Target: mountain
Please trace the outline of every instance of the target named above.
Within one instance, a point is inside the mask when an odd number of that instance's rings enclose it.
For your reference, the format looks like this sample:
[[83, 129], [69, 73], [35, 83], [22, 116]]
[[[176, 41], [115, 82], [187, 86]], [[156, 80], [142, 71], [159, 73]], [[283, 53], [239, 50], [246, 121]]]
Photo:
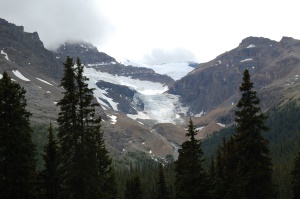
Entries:
[[60, 78], [62, 74], [62, 70], [61, 63], [57, 60], [52, 52], [46, 49], [41, 41], [37, 32], [31, 33], [24, 32], [24, 26], [15, 26], [14, 24], [8, 23], [5, 19], [0, 19], [0, 43], [1, 55], [5, 57], [5, 59], [1, 61], [2, 68], [9, 69], [14, 69], [19, 67], [29, 69], [34, 72], [38, 72], [53, 78]]
[[37, 33], [27, 33], [22, 26], [16, 26], [0, 18], [0, 72], [7, 71], [11, 77], [26, 89], [27, 107], [32, 114], [31, 121], [32, 125], [42, 125], [56, 120], [59, 109], [56, 104], [62, 97], [63, 88], [59, 87], [63, 66], [66, 56], [79, 57], [84, 65], [84, 75], [89, 78], [89, 87], [94, 89], [95, 100], [101, 105], [97, 110], [97, 114], [102, 116], [105, 139], [111, 152], [117, 155], [121, 155], [132, 150], [141, 150], [152, 156], [159, 156], [163, 157], [170, 153], [176, 155], [176, 149], [185, 139], [185, 130], [186, 122], [191, 116], [198, 131], [198, 138], [204, 138], [208, 135], [232, 124], [234, 120], [234, 106], [240, 97], [239, 87], [242, 81], [242, 74], [245, 69], [249, 69], [263, 109], [266, 110], [275, 105], [283, 103], [287, 100], [300, 98], [299, 86], [300, 62], [300, 41], [292, 38], [284, 37], [278, 42], [266, 38], [250, 37], [243, 40], [238, 47], [222, 54], [207, 63], [196, 64], [191, 62], [173, 63], [168, 63], [152, 66], [133, 62], [126, 59], [120, 62], [103, 52], [99, 52], [97, 48], [91, 44], [83, 41], [67, 42], [59, 47], [56, 52], [48, 51], [44, 46]]
[[31, 33], [24, 32], [24, 27], [12, 24], [3, 19], [0, 19], [0, 73], [2, 74], [4, 70], [7, 71], [11, 78], [21, 84], [27, 90], [26, 97], [29, 111], [34, 115], [30, 118], [32, 123], [37, 124], [47, 123], [51, 120], [55, 120], [57, 116], [58, 110], [55, 104], [61, 97], [62, 89], [58, 87], [59, 82], [62, 75], [63, 68], [62, 63], [58, 61], [53, 53], [45, 48], [37, 32]]
[[[32, 113], [31, 122], [32, 126], [41, 125], [48, 125], [51, 120], [54, 126], [59, 110], [56, 104], [62, 97], [63, 88], [59, 87], [60, 81], [62, 75], [65, 56], [69, 55], [75, 58], [79, 56], [85, 66], [85, 73], [90, 79], [89, 84], [92, 88], [96, 88], [95, 93], [95, 97], [102, 105], [97, 110], [97, 114], [101, 115], [103, 120], [102, 125], [106, 142], [111, 153], [118, 155], [126, 154], [126, 151], [138, 150], [143, 151], [151, 155], [159, 156], [163, 157], [174, 152], [174, 146], [179, 144], [178, 139], [173, 143], [163, 137], [150, 127], [157, 122], [151, 120], [142, 122], [134, 119], [149, 105], [144, 103], [140, 98], [145, 97], [144, 94], [148, 94], [163, 93], [174, 80], [168, 76], [155, 73], [152, 69], [127, 66], [117, 63], [115, 59], [104, 53], [98, 52], [97, 48], [86, 42], [71, 44], [67, 43], [63, 45], [55, 52], [50, 51], [45, 48], [37, 33], [27, 33], [22, 26], [17, 26], [0, 18], [0, 73], [7, 71], [11, 78], [26, 89], [27, 109]], [[180, 129], [184, 132], [183, 127], [177, 127]], [[132, 114], [132, 118], [127, 116]], [[144, 124], [146, 122], [151, 125]]]
[[300, 82], [298, 78], [300, 71], [300, 41], [289, 37], [284, 37], [278, 42], [266, 38], [248, 37], [241, 42], [238, 47], [222, 54], [210, 61], [201, 65], [183, 78], [175, 82], [167, 92], [171, 94], [179, 95], [183, 106], [189, 107], [188, 113], [195, 116], [202, 116], [202, 120], [197, 122], [207, 126], [209, 122], [203, 120], [214, 120], [220, 123], [229, 124], [233, 121], [235, 104], [240, 97], [239, 88], [243, 71], [248, 67], [254, 83], [254, 87], [257, 91], [258, 95], [261, 100], [261, 107], [265, 110], [280, 102], [290, 98], [300, 98], [299, 88]]

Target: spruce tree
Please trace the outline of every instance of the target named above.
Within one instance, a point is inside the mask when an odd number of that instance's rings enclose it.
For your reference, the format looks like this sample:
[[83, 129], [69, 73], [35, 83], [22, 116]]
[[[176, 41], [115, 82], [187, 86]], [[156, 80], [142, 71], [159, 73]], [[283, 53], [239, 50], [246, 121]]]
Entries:
[[62, 164], [61, 171], [63, 179], [63, 191], [61, 197], [62, 198], [78, 198], [83, 196], [81, 189], [81, 173], [79, 166], [80, 166], [79, 141], [77, 118], [77, 106], [78, 102], [77, 93], [77, 88], [75, 80], [75, 70], [74, 66], [73, 59], [68, 56], [64, 65], [64, 75], [61, 81], [61, 86], [64, 90], [63, 94], [63, 98], [59, 101], [57, 105], [60, 106], [60, 110], [57, 121], [59, 125], [58, 131], [59, 145], [60, 143], [61, 162]]
[[236, 175], [233, 188], [239, 192], [239, 198], [247, 198], [266, 199], [274, 197], [274, 192], [272, 180], [272, 164], [267, 140], [262, 136], [262, 132], [268, 130], [264, 123], [267, 117], [262, 113], [259, 104], [260, 101], [257, 96], [255, 91], [253, 89], [253, 84], [250, 80], [250, 75], [247, 69], [244, 71], [243, 80], [240, 89], [242, 96], [237, 105], [238, 110], [235, 112], [236, 116], [235, 120], [237, 124], [234, 139], [236, 146], [236, 154], [238, 158], [237, 162], [235, 162], [237, 168], [234, 170]]
[[61, 177], [59, 173], [60, 157], [59, 158], [58, 146], [57, 142], [54, 136], [52, 128], [52, 124], [50, 122], [50, 126], [48, 130], [48, 142], [44, 149], [44, 153], [43, 157], [44, 163], [44, 168], [39, 174], [40, 185], [42, 198], [49, 199], [57, 199], [61, 190], [61, 186], [60, 185], [61, 181]]
[[31, 139], [31, 131], [29, 118], [31, 114], [26, 109], [27, 101], [26, 103], [25, 95], [26, 91], [17, 83], [13, 82], [5, 71], [1, 80], [0, 78], [0, 198], [3, 199], [29, 199], [34, 198], [33, 189], [33, 183], [35, 175], [35, 147]]
[[125, 197], [123, 198], [128, 199], [142, 199], [143, 197], [141, 185], [140, 178], [139, 179], [138, 175], [127, 180], [126, 182]]
[[109, 198], [111, 194], [111, 189], [107, 188], [107, 184], [113, 185], [115, 182], [113, 178], [114, 176], [111, 167], [111, 161], [106, 150], [103, 138], [103, 132], [101, 131], [100, 116], [95, 116], [95, 103], [93, 103], [93, 90], [89, 88], [86, 82], [88, 80], [83, 74], [84, 67], [80, 62], [79, 57], [76, 62], [76, 67], [72, 59], [68, 56], [65, 64], [64, 76], [61, 82], [61, 86], [65, 89], [63, 98], [58, 104], [61, 109], [58, 120], [59, 126], [59, 131], [58, 135], [61, 147], [62, 164], [61, 168], [64, 175], [63, 187], [64, 189], [62, 196], [64, 198], [76, 198], [80, 199], [91, 198]]
[[195, 128], [191, 119], [190, 119], [186, 136], [188, 136], [189, 140], [184, 142], [181, 146], [181, 149], [178, 150], [179, 154], [178, 160], [175, 162], [176, 166], [176, 180], [175, 184], [176, 188], [176, 197], [181, 199], [185, 199], [204, 198], [202, 199], [210, 198], [209, 180], [207, 175], [203, 168], [203, 161], [204, 161], [202, 148], [201, 147], [201, 142], [195, 138], [197, 132]]
[[162, 164], [159, 164], [159, 170], [158, 183], [157, 181], [158, 185], [157, 195], [156, 198], [159, 199], [168, 199], [170, 198], [170, 194], [168, 190], [167, 184], [166, 182]]
[[294, 194], [293, 199], [299, 199], [300, 197], [300, 151], [295, 159], [293, 168], [291, 173], [292, 183], [293, 192]]

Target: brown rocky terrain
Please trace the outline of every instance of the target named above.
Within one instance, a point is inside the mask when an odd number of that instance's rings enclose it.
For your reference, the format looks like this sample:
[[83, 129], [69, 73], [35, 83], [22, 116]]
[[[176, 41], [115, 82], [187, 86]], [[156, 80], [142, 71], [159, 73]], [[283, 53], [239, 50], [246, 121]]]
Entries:
[[168, 92], [172, 94], [180, 95], [183, 104], [189, 106], [189, 113], [193, 115], [204, 113], [199, 119], [195, 119], [197, 125], [209, 125], [212, 120], [214, 124], [218, 122], [224, 124], [229, 124], [233, 122], [234, 104], [240, 99], [239, 87], [242, 81], [242, 74], [245, 69], [249, 69], [254, 83], [254, 87], [261, 101], [261, 105], [264, 110], [289, 98], [299, 98], [299, 88], [300, 82], [298, 78], [300, 74], [300, 41], [292, 38], [285, 37], [279, 42], [264, 38], [248, 37], [241, 42], [237, 48], [219, 55], [213, 60], [202, 64], [197, 68], [186, 76], [172, 85]]

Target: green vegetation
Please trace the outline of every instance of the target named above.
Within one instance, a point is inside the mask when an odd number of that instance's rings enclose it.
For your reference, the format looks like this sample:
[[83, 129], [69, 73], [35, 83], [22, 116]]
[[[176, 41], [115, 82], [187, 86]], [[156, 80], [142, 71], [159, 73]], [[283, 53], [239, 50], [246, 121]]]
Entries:
[[35, 156], [35, 147], [31, 139], [31, 130], [29, 121], [30, 113], [25, 109], [27, 104], [25, 97], [26, 91], [18, 84], [12, 81], [6, 72], [4, 72], [3, 77], [0, 81], [0, 198], [4, 199], [19, 198], [34, 198], [33, 182], [34, 182], [36, 163], [34, 158]]
[[52, 124], [50, 122], [50, 126], [48, 130], [49, 133], [48, 138], [48, 142], [44, 149], [44, 153], [43, 157], [44, 163], [44, 168], [38, 175], [38, 183], [37, 187], [40, 192], [40, 197], [42, 198], [53, 199], [57, 199], [62, 188], [61, 187], [61, 180], [59, 171], [60, 159], [59, 147], [58, 146], [57, 141], [54, 136], [52, 128]]
[[61, 163], [60, 170], [62, 177], [62, 189], [61, 197], [68, 198], [76, 198], [80, 199], [91, 198], [114, 198], [115, 194], [113, 174], [111, 166], [111, 160], [108, 155], [104, 142], [100, 124], [101, 118], [95, 116], [95, 106], [97, 105], [92, 103], [93, 97], [93, 90], [88, 88], [86, 83], [87, 78], [83, 76], [83, 68], [78, 57], [75, 68], [72, 58], [68, 57], [65, 64], [64, 75], [61, 84], [65, 91], [63, 92], [64, 96], [59, 102], [60, 112], [57, 120], [59, 125], [58, 132], [58, 138], [60, 146]]
[[194, 126], [192, 120], [190, 119], [186, 136], [188, 136], [189, 140], [184, 142], [181, 146], [181, 149], [178, 150], [179, 154], [178, 160], [175, 162], [176, 168], [176, 180], [175, 184], [176, 190], [176, 197], [184, 199], [203, 198], [209, 198], [209, 184], [208, 177], [206, 173], [203, 168], [203, 152], [201, 146], [201, 142], [194, 137], [197, 135], [197, 131], [196, 131]]

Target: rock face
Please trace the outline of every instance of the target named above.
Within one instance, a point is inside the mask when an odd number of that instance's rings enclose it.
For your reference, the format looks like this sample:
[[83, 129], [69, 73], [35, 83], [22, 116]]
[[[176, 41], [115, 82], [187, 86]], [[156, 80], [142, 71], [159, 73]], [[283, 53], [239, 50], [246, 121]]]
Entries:
[[116, 64], [116, 60], [112, 57], [102, 52], [99, 52], [96, 47], [92, 45], [93, 44], [86, 42], [83, 41], [75, 43], [71, 43], [69, 42], [64, 44], [57, 49], [56, 56], [63, 59], [64, 62], [67, 56], [73, 57], [75, 61], [76, 57], [79, 57], [82, 63], [86, 65], [91, 64], [110, 63], [115, 62]]
[[249, 37], [242, 41], [238, 47], [228, 52], [223, 53], [211, 61], [202, 64], [192, 72], [185, 77], [174, 83], [168, 92], [172, 94], [180, 95], [183, 104], [189, 106], [189, 112], [195, 115], [209, 112], [217, 108], [225, 107], [229, 107], [235, 104], [240, 99], [239, 87], [242, 81], [242, 75], [245, 69], [249, 69], [252, 79], [254, 83], [254, 87], [258, 92], [263, 108], [267, 108], [279, 102], [285, 96], [289, 96], [288, 87], [295, 88], [300, 85], [297, 76], [300, 72], [300, 41], [291, 38], [283, 37], [280, 42], [273, 41], [265, 38]]
[[[117, 109], [122, 112], [126, 114], [138, 114], [137, 111], [143, 111], [144, 109], [144, 105], [143, 101], [135, 96], [136, 91], [129, 88], [125, 86], [113, 84], [108, 82], [103, 81], [99, 81], [96, 85], [102, 90], [105, 90], [107, 94], [106, 95], [107, 97], [112, 98], [117, 105]], [[99, 99], [101, 100], [109, 106], [112, 106], [108, 103], [107, 103], [105, 99]]]
[[44, 48], [42, 41], [40, 40], [37, 32], [31, 33], [24, 32], [24, 27], [15, 25], [10, 23], [3, 19], [0, 19], [0, 48], [2, 52], [0, 56], [5, 54], [9, 57], [9, 61], [5, 63], [3, 62], [1, 63], [3, 68], [4, 69], [8, 67], [13, 67], [17, 66], [40, 72], [44, 74], [53, 78], [61, 78], [62, 72], [62, 64], [56, 59], [54, 54], [50, 51]]
[[67, 56], [73, 57], [75, 62], [76, 57], [79, 57], [82, 63], [87, 66], [92, 67], [102, 72], [120, 76], [126, 76], [135, 79], [145, 80], [153, 82], [157, 82], [168, 85], [170, 85], [175, 81], [167, 75], [156, 74], [154, 70], [146, 68], [130, 66], [126, 66], [117, 62], [115, 59], [104, 53], [98, 51], [96, 47], [89, 43], [83, 42], [79, 42], [75, 43], [66, 43], [59, 47], [55, 55], [63, 62]]

